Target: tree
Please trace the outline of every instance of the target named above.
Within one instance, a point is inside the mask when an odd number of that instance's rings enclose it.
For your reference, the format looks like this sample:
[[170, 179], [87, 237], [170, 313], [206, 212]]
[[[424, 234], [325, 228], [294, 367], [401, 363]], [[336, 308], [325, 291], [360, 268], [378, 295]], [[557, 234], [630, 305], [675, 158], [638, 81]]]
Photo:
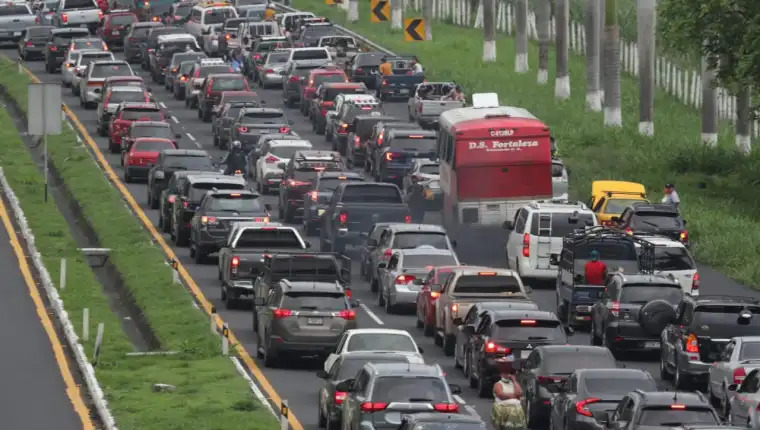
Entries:
[[515, 72], [520, 73], [524, 73], [529, 70], [528, 57], [528, 34], [527, 30], [528, 16], [528, 9], [527, 0], [516, 0], [515, 5], [515, 22], [516, 34], [515, 41], [516, 47], [515, 68]]
[[637, 37], [639, 65], [639, 132], [644, 135], [650, 136], [654, 135], [654, 100], [655, 78], [655, 50], [656, 16], [656, 0], [638, 0], [637, 23]]
[[496, 28], [495, 24], [496, 6], [495, 0], [483, 0], [483, 27], [484, 31], [483, 48], [483, 62], [495, 62], [497, 57], [496, 40]]
[[402, 30], [403, 24], [402, 14], [403, 6], [403, 0], [391, 0], [391, 29], [396, 30]]
[[537, 84], [546, 84], [548, 80], [549, 48], [551, 40], [551, 30], [550, 26], [551, 16], [551, 7], [550, 0], [537, 0], [536, 9], [536, 20], [537, 34], [539, 41], [538, 67]]
[[717, 91], [715, 84], [715, 74], [708, 60], [703, 58], [702, 63], [702, 72], [701, 76], [702, 90], [701, 127], [701, 140], [704, 145], [712, 147], [717, 146], [718, 140], [718, 114]]
[[605, 99], [604, 114], [604, 124], [608, 126], [617, 127], [622, 127], [620, 82], [621, 76], [620, 39], [620, 29], [618, 24], [617, 9], [617, 0], [605, 0], [604, 59], [603, 57], [604, 77], [604, 95]]
[[569, 71], [568, 67], [569, 55], [569, 0], [555, 0], [556, 50], [556, 66], [555, 89], [555, 97], [564, 100], [569, 98], [571, 92]]
[[586, 67], [586, 105], [589, 110], [597, 112], [602, 110], [601, 100], [600, 77], [600, 61], [601, 39], [600, 0], [585, 0], [584, 14], [585, 28], [585, 39], [586, 51], [585, 55]]

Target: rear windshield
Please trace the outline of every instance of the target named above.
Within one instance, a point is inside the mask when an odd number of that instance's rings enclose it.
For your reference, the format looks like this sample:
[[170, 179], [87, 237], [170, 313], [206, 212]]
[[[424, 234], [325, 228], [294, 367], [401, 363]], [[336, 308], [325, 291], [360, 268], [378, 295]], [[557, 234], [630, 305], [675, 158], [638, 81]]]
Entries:
[[388, 186], [359, 186], [355, 187], [347, 187], [342, 196], [342, 202], [347, 203], [353, 202], [364, 203], [401, 203], [401, 197], [399, 191], [396, 187]]
[[355, 63], [358, 66], [380, 66], [382, 58], [387, 54], [377, 53], [370, 54], [366, 54], [360, 55], [356, 58]]
[[172, 56], [172, 65], [176, 66], [177, 64], [181, 64], [184, 62], [188, 62], [187, 64], [192, 67], [194, 60], [206, 57], [201, 53], [178, 53]]
[[77, 38], [88, 35], [88, 33], [74, 32], [63, 32], [59, 33], [56, 33], [54, 37], [54, 43], [58, 44], [62, 44], [66, 43], [72, 39]]
[[29, 38], [35, 39], [47, 37], [50, 33], [52, 29], [53, 28], [45, 27], [33, 27], [27, 30]]
[[249, 34], [253, 36], [269, 35], [273, 35], [275, 32], [274, 26], [268, 22], [264, 24], [252, 25], [249, 26]]
[[284, 277], [299, 275], [318, 276], [323, 279], [327, 277], [340, 278], [339, 269], [334, 259], [328, 258], [315, 258], [307, 254], [305, 256], [276, 259], [272, 262], [271, 272]]
[[73, 42], [73, 49], [78, 50], [89, 49], [104, 50], [103, 42], [99, 41], [88, 40], [86, 41], [77, 41]]
[[270, 153], [275, 156], [282, 159], [291, 159], [295, 152], [300, 150], [309, 149], [309, 146], [275, 146], [270, 149]]
[[695, 263], [685, 248], [677, 247], [665, 247], [655, 246], [655, 254], [654, 269], [657, 271], [670, 271], [693, 270], [697, 269]]
[[317, 190], [323, 192], [331, 192], [335, 190], [340, 183], [348, 181], [352, 181], [363, 182], [363, 178], [357, 177], [348, 176], [344, 179], [332, 178], [320, 179]]
[[389, 146], [391, 150], [398, 151], [416, 152], [431, 153], [436, 151], [437, 147], [437, 142], [436, 138], [431, 136], [432, 137], [419, 138], [394, 137], [390, 142]]
[[440, 173], [440, 166], [438, 165], [424, 165], [420, 168], [419, 172], [423, 174], [434, 175], [439, 175]]
[[97, 78], [102, 78], [114, 76], [132, 76], [133, 74], [130, 68], [127, 64], [108, 64], [106, 65], [94, 65], [92, 72], [90, 77]]
[[581, 245], [577, 245], [574, 249], [574, 258], [577, 260], [591, 260], [591, 251], [598, 250], [601, 261], [611, 260], [622, 261], [627, 260], [638, 261], [637, 253], [633, 244], [627, 241], [609, 242], [605, 243], [599, 242]]
[[426, 245], [434, 247], [438, 249], [449, 249], [449, 247], [446, 234], [442, 232], [432, 232], [413, 231], [409, 232], [399, 232], [394, 235], [393, 242], [390, 247], [394, 249], [412, 249], [422, 245]]
[[225, 22], [229, 18], [235, 16], [234, 9], [230, 8], [213, 8], [205, 11], [205, 17], [203, 23], [206, 24], [220, 24]]
[[653, 300], [662, 299], [673, 305], [679, 305], [683, 294], [680, 286], [674, 285], [638, 284], [625, 284], [621, 291], [620, 302], [634, 304], [644, 304]]
[[431, 271], [434, 266], [442, 266], [455, 265], [458, 263], [452, 255], [405, 255], [404, 257], [403, 264], [404, 268], [421, 268], [428, 267]]
[[233, 73], [232, 67], [224, 65], [218, 66], [205, 66], [200, 68], [198, 77], [203, 78], [207, 77], [209, 74], [222, 73]]
[[190, 61], [189, 62], [185, 62], [181, 63], [179, 70], [179, 71], [182, 75], [186, 75], [190, 73], [194, 66], [194, 62]]
[[261, 202], [257, 196], [248, 194], [232, 194], [228, 195], [219, 195], [214, 197], [211, 201], [208, 208], [210, 211], [219, 212], [256, 212], [263, 211]]
[[239, 18], [237, 19], [231, 19], [227, 21], [226, 21], [224, 25], [226, 30], [237, 30], [237, 27], [242, 23], [246, 21], [246, 19]]
[[576, 351], [576, 348], [571, 348], [555, 349], [551, 351], [545, 351], [543, 356], [544, 360], [544, 366], [547, 373], [561, 375], [569, 375], [577, 369], [582, 368], [592, 369], [597, 368], [602, 369], [617, 368], [613, 357], [611, 357], [609, 352], [600, 352]]
[[27, 8], [29, 7], [17, 5], [19, 6], [6, 6], [0, 7], [0, 16], [19, 15], [31, 15], [31, 11]]
[[82, 9], [97, 8], [97, 6], [93, 0], [65, 0], [63, 9], [66, 10], [78, 9]]
[[137, 20], [135, 20], [133, 15], [128, 15], [124, 14], [122, 15], [112, 15], [110, 19], [110, 23], [113, 25], [117, 26], [128, 25]]
[[206, 156], [171, 155], [166, 157], [165, 166], [166, 169], [176, 169], [181, 168], [184, 170], [201, 170], [199, 171], [211, 170], [213, 167], [211, 160]]
[[212, 90], [217, 91], [237, 91], [246, 89], [245, 82], [244, 78], [215, 78], [212, 84]]
[[531, 319], [517, 320], [510, 319], [497, 321], [494, 327], [496, 333], [492, 333], [492, 337], [499, 340], [510, 340], [531, 341], [536, 340], [563, 341], [567, 338], [559, 320], [533, 320]]
[[633, 377], [625, 377], [615, 376], [614, 382], [607, 378], [584, 378], [585, 390], [595, 396], [602, 394], [602, 396], [597, 396], [604, 398], [603, 394], [617, 396], [621, 396], [637, 389], [645, 391], [657, 391], [656, 385], [651, 378]]
[[499, 275], [495, 276], [485, 275], [462, 275], [456, 282], [454, 293], [469, 294], [487, 294], [522, 293], [517, 279], [513, 276]]
[[194, 50], [196, 49], [195, 44], [193, 40], [183, 39], [175, 40], [165, 41], [160, 44], [159, 49], [163, 51], [172, 51], [175, 53], [181, 50], [185, 51], [189, 49]]
[[358, 334], [351, 336], [346, 351], [390, 351], [409, 352], [418, 353], [417, 347], [408, 335], [389, 333], [368, 333], [364, 334]]
[[282, 229], [261, 229], [256, 228], [252, 229], [244, 229], [235, 246], [240, 247], [282, 248], [301, 248], [301, 242], [296, 232], [291, 229], [286, 228]]
[[163, 116], [161, 112], [156, 110], [131, 109], [122, 111], [120, 118], [127, 120], [144, 120], [161, 121], [163, 120]]
[[192, 9], [192, 5], [181, 5], [176, 7], [175, 11], [175, 15], [176, 15], [180, 17], [185, 17], [189, 15]]
[[198, 183], [192, 184], [191, 189], [189, 195], [189, 199], [193, 201], [200, 201], [207, 191], [211, 190], [215, 188], [232, 189], [242, 189], [245, 187], [241, 184], [235, 183], [225, 183], [211, 182], [209, 183]]
[[450, 401], [447, 388], [442, 379], [430, 377], [415, 377], [389, 376], [378, 378], [375, 382], [371, 400], [374, 402], [408, 402], [441, 403]]
[[[564, 237], [572, 233], [577, 229], [583, 229], [587, 226], [593, 225], [594, 221], [594, 215], [587, 213], [574, 215], [570, 213], [554, 213], [552, 214], [543, 214], [551, 216], [551, 232], [546, 232], [540, 236]], [[535, 212], [531, 221], [531, 235], [539, 235], [539, 223], [543, 229], [548, 224], [545, 217], [541, 221], [541, 214]], [[576, 252], [576, 258], [579, 258]]]
[[[697, 307], [693, 314], [693, 318], [691, 326], [696, 335], [704, 334], [714, 338], [756, 335], [760, 329], [760, 307], [753, 306], [731, 305], [702, 305]], [[754, 315], [749, 321], [743, 320], [740, 325], [738, 315], [744, 309], [748, 310]]]
[[244, 117], [248, 119], [277, 119], [285, 117], [283, 112], [277, 112], [255, 111], [249, 111], [245, 113]]
[[336, 380], [343, 380], [350, 379], [357, 375], [364, 365], [368, 363], [408, 363], [408, 360], [403, 356], [398, 355], [384, 356], [379, 354], [370, 358], [352, 358], [344, 359], [341, 363]]
[[308, 60], [329, 59], [329, 55], [325, 49], [300, 49], [302, 50], [297, 50], [292, 53], [292, 60], [298, 61], [299, 60]]
[[174, 149], [175, 147], [171, 142], [162, 140], [149, 140], [145, 141], [136, 142], [133, 146], [134, 151], [148, 151], [159, 152], [163, 150], [170, 149]]
[[652, 407], [644, 408], [641, 413], [638, 424], [642, 426], [655, 426], [672, 427], [690, 424], [719, 424], [714, 413], [710, 409], [701, 408], [675, 409], [669, 407]]
[[112, 54], [103, 52], [105, 53], [99, 54], [83, 54], [79, 64], [85, 66], [95, 61], [101, 61], [105, 59], [113, 59]]
[[631, 226], [635, 229], [640, 231], [651, 232], [663, 229], [667, 229], [669, 230], [682, 228], [682, 222], [680, 217], [678, 214], [666, 215], [659, 213], [655, 214], [647, 213], [636, 213], [631, 220]]
[[325, 95], [322, 101], [334, 101], [338, 94], [364, 94], [366, 91], [362, 88], [331, 88], [326, 90]]
[[743, 342], [741, 347], [740, 356], [740, 360], [755, 359], [760, 359], [760, 342]]
[[170, 128], [171, 127], [164, 127], [156, 125], [154, 126], [138, 126], [133, 128], [130, 134], [131, 137], [139, 138], [140, 137], [153, 137], [167, 139], [171, 140], [174, 139], [174, 134]]
[[138, 27], [133, 30], [132, 35], [133, 37], [140, 38], [146, 38], [152, 27], [148, 26], [144, 27]]
[[250, 18], [262, 18], [266, 15], [266, 10], [256, 9], [250, 8], [252, 9], [245, 9], [240, 12], [243, 12], [245, 17]]
[[314, 85], [315, 87], [325, 83], [340, 83], [346, 81], [345, 77], [342, 73], [340, 74], [317, 74], [314, 78]]
[[642, 200], [628, 199], [612, 199], [607, 201], [607, 203], [604, 209], [604, 212], [610, 214], [620, 214], [628, 207], [636, 203], [640, 203]]
[[[328, 35], [334, 32], [333, 26], [327, 25], [329, 26], [320, 25], [315, 26], [311, 26], [307, 27], [303, 32], [303, 39], [317, 39], [323, 36]], [[315, 58], [329, 58], [325, 56], [326, 57], [312, 57]], [[322, 55], [327, 55], [326, 52]]]
[[269, 53], [266, 62], [269, 63], [286, 63], [289, 57], [289, 53], [286, 52], [282, 53], [279, 52], [275, 53]]
[[332, 171], [343, 170], [343, 165], [335, 162], [331, 162], [329, 163], [319, 163], [321, 167], [312, 167], [300, 168], [294, 171], [294, 179], [298, 181], [312, 181], [317, 178], [322, 171]]
[[285, 309], [295, 310], [336, 311], [347, 309], [347, 304], [344, 293], [307, 292], [291, 292], [285, 294], [282, 301], [281, 307]]

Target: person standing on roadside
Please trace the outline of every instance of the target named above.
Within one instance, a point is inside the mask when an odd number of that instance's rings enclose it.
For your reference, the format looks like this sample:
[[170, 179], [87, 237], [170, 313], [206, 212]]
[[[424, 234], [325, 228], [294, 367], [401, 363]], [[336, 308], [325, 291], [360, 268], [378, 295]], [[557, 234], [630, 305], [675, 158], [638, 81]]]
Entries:
[[680, 199], [676, 190], [674, 184], [670, 183], [665, 185], [664, 192], [664, 196], [661, 203], [673, 205], [677, 211], [679, 209]]

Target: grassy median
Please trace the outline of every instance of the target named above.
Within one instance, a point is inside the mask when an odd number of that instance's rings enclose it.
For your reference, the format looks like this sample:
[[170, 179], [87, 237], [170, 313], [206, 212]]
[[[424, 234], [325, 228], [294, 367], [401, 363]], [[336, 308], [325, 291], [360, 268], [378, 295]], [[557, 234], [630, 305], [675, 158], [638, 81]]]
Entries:
[[390, 30], [390, 23], [369, 23], [369, 3], [359, 2], [361, 20], [355, 24], [346, 23], [344, 11], [312, 0], [293, 0], [294, 7], [324, 15], [397, 53], [415, 54], [426, 68], [428, 80], [454, 80], [462, 85], [467, 93], [499, 92], [501, 103], [525, 107], [549, 125], [557, 139], [561, 155], [571, 169], [571, 193], [577, 200], [588, 201], [592, 180], [613, 179], [644, 182], [654, 200], [660, 200], [664, 183], [675, 182], [682, 199], [682, 207], [694, 245], [694, 253], [701, 262], [715, 266], [730, 276], [751, 285], [760, 285], [760, 266], [756, 264], [757, 245], [760, 241], [760, 201], [753, 196], [754, 181], [760, 180], [760, 155], [740, 156], [733, 150], [733, 131], [723, 124], [720, 135], [720, 147], [712, 151], [699, 145], [700, 121], [698, 111], [682, 104], [662, 91], [655, 93], [655, 138], [648, 138], [638, 135], [638, 85], [634, 79], [624, 76], [621, 87], [624, 128], [618, 130], [603, 127], [602, 114], [585, 111], [585, 67], [582, 57], [572, 55], [569, 64], [573, 97], [563, 102], [554, 99], [554, 57], [550, 58], [550, 85], [536, 85], [537, 47], [532, 44], [529, 52], [531, 71], [523, 75], [514, 73], [515, 41], [501, 34], [497, 36], [498, 62], [482, 64], [482, 30], [465, 28], [439, 23], [432, 25], [433, 42], [404, 42], [402, 34]]
[[[126, 357], [126, 353], [132, 351], [132, 345], [122, 330], [120, 322], [110, 308], [99, 283], [79, 252], [65, 220], [53, 202], [43, 202], [43, 177], [19, 136], [12, 120], [5, 110], [0, 110], [0, 162], [11, 185], [18, 196], [52, 278], [58, 280], [59, 258], [68, 258], [67, 287], [62, 293], [66, 310], [77, 324], [84, 308], [89, 308], [93, 326], [98, 322], [104, 322], [106, 327], [103, 349], [97, 370], [97, 376], [106, 394], [118, 425], [121, 429], [269, 429], [277, 426], [269, 411], [255, 399], [246, 383], [237, 373], [229, 359], [221, 356], [218, 338], [210, 333], [207, 318], [193, 304], [190, 296], [183, 287], [174, 284], [164, 256], [125, 205], [118, 191], [111, 186], [85, 147], [78, 143], [75, 134], [65, 126], [63, 134], [48, 139], [51, 159], [97, 233], [102, 246], [112, 249], [111, 258], [164, 349], [181, 352], [173, 356]], [[12, 62], [4, 57], [0, 59], [0, 82], [19, 103], [22, 108], [26, 109], [28, 77], [17, 73]], [[166, 383], [178, 387], [174, 393], [153, 393], [153, 383]], [[93, 350], [87, 345], [88, 354]]]

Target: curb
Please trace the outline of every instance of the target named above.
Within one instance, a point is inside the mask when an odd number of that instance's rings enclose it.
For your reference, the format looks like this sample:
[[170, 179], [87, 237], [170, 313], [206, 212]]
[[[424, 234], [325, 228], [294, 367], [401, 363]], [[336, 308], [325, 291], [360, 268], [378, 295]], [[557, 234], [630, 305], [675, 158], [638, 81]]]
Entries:
[[14, 218], [18, 224], [22, 236], [26, 242], [28, 252], [34, 266], [38, 272], [45, 294], [56, 317], [61, 325], [63, 334], [69, 347], [73, 353], [76, 363], [84, 378], [88, 393], [94, 403], [96, 411], [106, 430], [118, 430], [113, 417], [108, 407], [108, 403], [96, 377], [94, 369], [88, 360], [83, 347], [79, 342], [79, 338], [71, 322], [49, 273], [43, 263], [42, 258], [35, 245], [35, 238], [28, 224], [17, 197], [7, 181], [1, 166], [0, 168], [0, 186], [8, 198]]

